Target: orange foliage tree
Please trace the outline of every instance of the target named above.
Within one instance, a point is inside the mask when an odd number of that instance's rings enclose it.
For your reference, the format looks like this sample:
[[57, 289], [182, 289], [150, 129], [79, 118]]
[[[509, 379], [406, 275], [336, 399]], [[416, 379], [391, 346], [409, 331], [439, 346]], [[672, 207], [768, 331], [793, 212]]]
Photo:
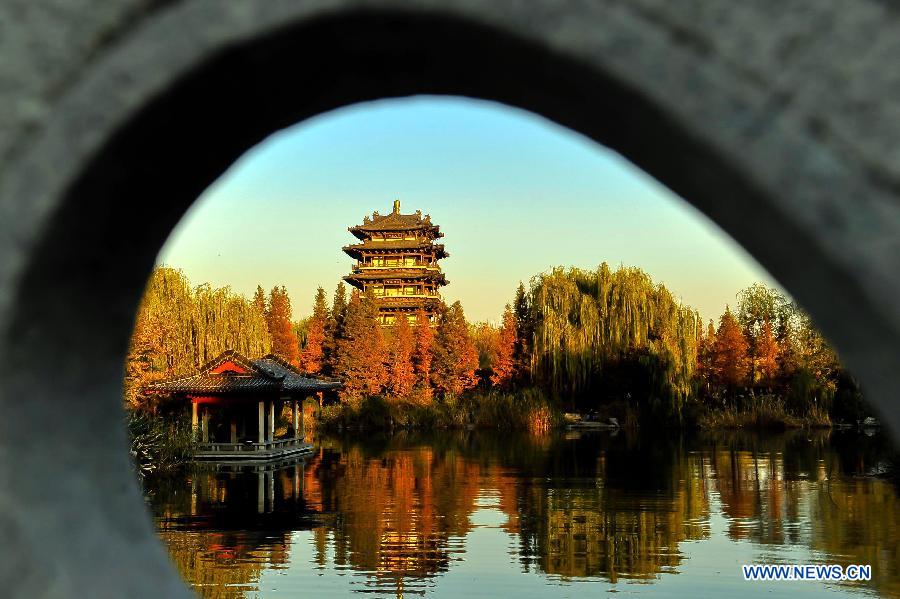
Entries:
[[407, 317], [401, 313], [397, 319], [392, 329], [388, 379], [388, 389], [393, 396], [400, 398], [406, 397], [412, 389], [416, 381], [413, 362], [414, 344], [413, 333]]
[[730, 309], [726, 307], [726, 312], [722, 315], [712, 350], [712, 369], [716, 380], [719, 384], [731, 387], [741, 386], [746, 384], [749, 365], [748, 350], [748, 344], [739, 324]]
[[340, 393], [341, 401], [358, 404], [363, 398], [381, 393], [387, 380], [385, 345], [381, 326], [378, 317], [378, 310], [372, 298], [354, 291], [343, 318], [342, 335], [337, 339], [334, 369], [334, 374], [344, 380], [344, 385]]
[[517, 319], [511, 307], [508, 303], [505, 308], [498, 339], [496, 357], [492, 370], [491, 383], [496, 386], [507, 387], [511, 384], [515, 371], [515, 354], [517, 339]]
[[756, 342], [756, 363], [755, 372], [759, 383], [765, 386], [771, 386], [776, 379], [779, 372], [779, 363], [778, 359], [780, 351], [774, 335], [770, 321], [766, 319]]
[[314, 302], [313, 313], [309, 321], [306, 346], [301, 355], [301, 365], [304, 370], [310, 373], [320, 373], [323, 367], [325, 346], [325, 329], [328, 317], [328, 309], [326, 303], [326, 295], [323, 287], [318, 287]]
[[270, 293], [266, 319], [272, 342], [272, 352], [286, 360], [292, 363], [297, 363], [299, 358], [299, 345], [291, 320], [292, 312], [290, 299], [285, 287], [275, 286]]
[[415, 381], [414, 386], [420, 398], [427, 403], [432, 398], [431, 375], [431, 367], [433, 359], [434, 332], [429, 319], [424, 310], [417, 311], [412, 359]]
[[469, 333], [469, 328], [460, 302], [458, 301], [451, 306], [442, 310], [439, 321], [434, 347], [434, 358], [432, 372], [432, 378], [435, 388], [442, 393], [458, 394], [475, 386], [477, 382], [475, 371], [478, 367], [478, 353]]

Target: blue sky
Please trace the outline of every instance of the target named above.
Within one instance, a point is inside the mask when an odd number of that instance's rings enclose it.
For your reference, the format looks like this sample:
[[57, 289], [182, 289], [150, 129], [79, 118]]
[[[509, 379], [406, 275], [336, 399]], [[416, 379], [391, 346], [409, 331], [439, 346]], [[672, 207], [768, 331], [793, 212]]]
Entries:
[[614, 152], [538, 116], [498, 104], [459, 98], [422, 97], [360, 104], [325, 114], [276, 133], [250, 150], [204, 192], [171, 235], [157, 261], [183, 270], [194, 284], [207, 282], [250, 295], [259, 283], [268, 290], [276, 284], [288, 287], [297, 319], [309, 314], [316, 286], [323, 285], [330, 295], [341, 276], [348, 273], [352, 262], [340, 249], [354, 239], [347, 230], [373, 211], [388, 212], [395, 197], [401, 200], [403, 213], [420, 209], [440, 225], [450, 257], [441, 262], [451, 284], [442, 290], [446, 301], [461, 300], [470, 320], [498, 320], [505, 303], [511, 301], [517, 283], [558, 264], [594, 268], [601, 262], [639, 266], [707, 318], [717, 318], [740, 289], [758, 280], [774, 285], [769, 275], [732, 240], [694, 208]]

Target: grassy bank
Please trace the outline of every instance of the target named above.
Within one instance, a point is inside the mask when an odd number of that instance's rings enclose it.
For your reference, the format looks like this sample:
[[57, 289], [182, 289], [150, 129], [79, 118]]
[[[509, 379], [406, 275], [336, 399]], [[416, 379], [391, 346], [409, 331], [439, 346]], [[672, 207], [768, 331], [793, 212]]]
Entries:
[[745, 428], [763, 430], [782, 430], [794, 428], [827, 428], [832, 426], [832, 421], [827, 412], [814, 409], [803, 415], [796, 415], [786, 409], [783, 401], [773, 396], [761, 396], [750, 405], [742, 407], [730, 406], [719, 408], [707, 408], [697, 412], [695, 416], [695, 423], [697, 427], [705, 430]]
[[561, 424], [561, 414], [541, 390], [526, 389], [513, 393], [495, 391], [467, 393], [459, 396], [450, 396], [427, 403], [401, 400], [389, 400], [379, 396], [367, 398], [357, 405], [337, 404], [323, 407], [315, 418], [310, 408], [305, 409], [306, 425], [327, 430], [339, 430], [348, 428], [369, 429], [383, 429], [406, 428], [431, 429], [472, 428], [529, 431], [533, 433], [544, 433]]

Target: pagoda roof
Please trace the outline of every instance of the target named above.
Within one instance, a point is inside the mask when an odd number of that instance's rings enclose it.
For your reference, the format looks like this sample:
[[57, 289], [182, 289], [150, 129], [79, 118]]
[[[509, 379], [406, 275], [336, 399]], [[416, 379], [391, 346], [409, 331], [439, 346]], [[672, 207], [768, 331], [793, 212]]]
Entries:
[[402, 308], [412, 308], [414, 309], [419, 307], [434, 308], [438, 306], [442, 303], [442, 299], [438, 296], [422, 297], [394, 296], [384, 296], [375, 298], [376, 305], [379, 309]]
[[348, 282], [359, 281], [369, 281], [390, 279], [411, 280], [434, 280], [439, 282], [443, 285], [447, 284], [444, 273], [437, 269], [415, 268], [373, 268], [355, 272], [342, 278]]
[[314, 377], [304, 373], [280, 357], [271, 354], [252, 361], [233, 349], [224, 352], [214, 359], [201, 366], [196, 373], [192, 375], [151, 384], [146, 389], [151, 392], [168, 393], [199, 393], [210, 394], [233, 393], [305, 393], [336, 389], [342, 386], [342, 382]]
[[415, 250], [424, 249], [433, 250], [437, 258], [445, 258], [450, 255], [444, 248], [444, 244], [434, 244], [429, 241], [401, 240], [379, 241], [372, 241], [367, 239], [362, 243], [349, 245], [342, 248], [345, 253], [354, 258], [360, 259], [363, 254], [372, 251], [387, 250], [385, 251], [408, 250]]
[[371, 217], [365, 216], [362, 224], [347, 229], [357, 237], [362, 240], [369, 238], [373, 233], [380, 232], [424, 230], [431, 234], [432, 238], [438, 238], [444, 236], [439, 230], [439, 226], [431, 223], [430, 215], [422, 215], [421, 210], [411, 214], [403, 214], [399, 212], [400, 202], [396, 199], [392, 213], [381, 215], [376, 210]]

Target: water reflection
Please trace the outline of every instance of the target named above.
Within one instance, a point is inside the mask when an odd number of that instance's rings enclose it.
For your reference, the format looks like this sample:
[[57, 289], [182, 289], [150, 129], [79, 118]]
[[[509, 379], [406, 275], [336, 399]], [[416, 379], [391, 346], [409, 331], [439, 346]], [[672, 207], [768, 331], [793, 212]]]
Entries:
[[[480, 594], [509, 594], [512, 588], [542, 596], [569, 595], [571, 583], [653, 583], [640, 588], [670, 595], [678, 591], [666, 587], [672, 573], [702, 589], [750, 595], [771, 587], [742, 582], [737, 564], [747, 561], [812, 562], [873, 565], [873, 582], [858, 586], [827, 587], [841, 593], [872, 592], [900, 598], [900, 504], [896, 487], [875, 475], [885, 468], [890, 449], [884, 439], [847, 433], [802, 432], [773, 436], [738, 434], [679, 437], [594, 434], [536, 438], [494, 434], [445, 432], [430, 438], [406, 433], [389, 436], [319, 440], [318, 453], [304, 462], [287, 463], [273, 469], [199, 470], [179, 479], [148, 480], [147, 488], [160, 533], [183, 576], [205, 597], [280, 596], [302, 591], [317, 596], [342, 596], [353, 590], [387, 596], [458, 594], [468, 588]], [[824, 590], [818, 583], [802, 583], [805, 593]], [[705, 575], [714, 566], [721, 576]]]

